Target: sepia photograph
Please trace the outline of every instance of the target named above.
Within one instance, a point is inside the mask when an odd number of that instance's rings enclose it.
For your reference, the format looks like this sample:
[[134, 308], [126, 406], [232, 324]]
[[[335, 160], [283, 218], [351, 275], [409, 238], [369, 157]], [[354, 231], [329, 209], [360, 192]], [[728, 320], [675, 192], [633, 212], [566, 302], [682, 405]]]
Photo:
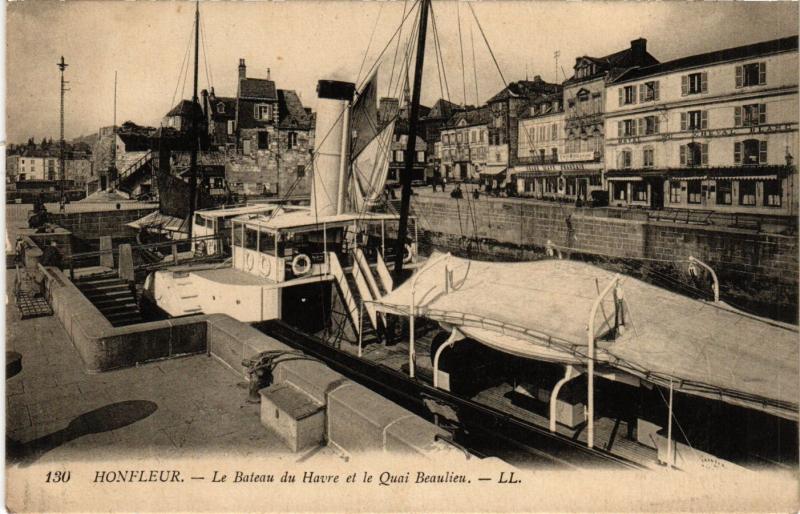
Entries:
[[597, 2], [482, 0], [20, 1], [5, 2], [5, 346], [5, 507], [10, 512], [173, 512], [798, 511], [800, 385], [798, 241], [799, 7], [797, 2]]

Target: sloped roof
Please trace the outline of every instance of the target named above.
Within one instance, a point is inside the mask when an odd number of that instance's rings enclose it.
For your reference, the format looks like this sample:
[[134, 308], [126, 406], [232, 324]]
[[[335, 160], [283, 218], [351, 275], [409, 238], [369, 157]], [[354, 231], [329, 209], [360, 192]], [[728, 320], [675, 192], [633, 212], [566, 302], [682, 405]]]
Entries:
[[642, 58], [642, 62], [638, 63], [635, 58], [634, 52], [632, 48], [628, 48], [599, 58], [587, 56], [583, 56], [578, 59], [587, 59], [597, 64], [597, 71], [593, 74], [583, 77], [578, 78], [574, 76], [565, 81], [564, 85], [582, 82], [602, 76], [607, 72], [611, 72], [612, 75], [617, 75], [630, 68], [652, 66], [660, 62], [648, 52], [644, 51]]
[[523, 80], [509, 83], [506, 87], [487, 101], [489, 103], [506, 100], [510, 97], [527, 97], [542, 94], [557, 92], [561, 90], [562, 86], [558, 84], [549, 83], [540, 79], [536, 79], [532, 81], [528, 80]]
[[167, 113], [167, 117], [179, 116], [184, 117], [189, 117], [194, 110], [194, 115], [198, 117], [198, 119], [202, 118], [203, 114], [200, 105], [189, 100], [181, 100], [176, 106]]
[[476, 109], [472, 109], [455, 113], [447, 122], [446, 126], [451, 127], [455, 127], [463, 120], [465, 120], [467, 126], [485, 125], [491, 121], [491, 112], [489, 106], [485, 106]]
[[621, 82], [633, 80], [652, 75], [709, 65], [728, 61], [751, 58], [774, 53], [798, 50], [798, 35], [759, 43], [724, 49], [711, 52], [684, 57], [678, 59], [631, 70], [621, 75], [615, 82]]
[[279, 111], [279, 120], [278, 127], [282, 129], [291, 129], [308, 130], [312, 128], [313, 120], [311, 116], [309, 116], [295, 90], [286, 90], [278, 89]]
[[452, 115], [455, 110], [459, 109], [459, 105], [444, 99], [438, 99], [436, 102], [427, 114], [425, 118], [432, 119], [447, 119]]
[[239, 96], [242, 98], [254, 99], [275, 100], [277, 99], [275, 82], [270, 80], [264, 79], [246, 78], [240, 80], [240, 91]]
[[[225, 121], [231, 119], [235, 119], [236, 98], [226, 97], [221, 97], [213, 95], [208, 98], [210, 116], [213, 121]], [[218, 106], [221, 102], [224, 106], [224, 112], [219, 112]]]

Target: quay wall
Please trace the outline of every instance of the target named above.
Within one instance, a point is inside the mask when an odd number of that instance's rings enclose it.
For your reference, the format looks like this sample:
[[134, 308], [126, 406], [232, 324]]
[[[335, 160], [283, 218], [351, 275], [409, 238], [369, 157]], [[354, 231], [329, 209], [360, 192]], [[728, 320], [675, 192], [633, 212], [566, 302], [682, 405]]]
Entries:
[[434, 459], [445, 457], [463, 458], [463, 454], [451, 446], [436, 441], [437, 436], [447, 435], [444, 430], [361, 385], [352, 381], [318, 361], [297, 355], [293, 349], [252, 327], [223, 314], [212, 314], [207, 319], [209, 353], [229, 367], [238, 375], [247, 378], [242, 361], [266, 351], [284, 353], [273, 370], [272, 383], [277, 384], [289, 383], [325, 408], [325, 437], [329, 445], [348, 453], [371, 452], [395, 452], [419, 455]]
[[240, 376], [248, 378], [241, 362], [266, 351], [280, 353], [286, 359], [275, 366], [271, 380], [273, 384], [288, 383], [325, 409], [325, 439], [328, 444], [347, 453], [390, 451], [418, 455], [433, 459], [463, 456], [460, 451], [436, 439], [447, 434], [444, 430], [361, 385], [351, 381], [320, 362], [297, 354], [293, 349], [253, 328], [226, 315], [197, 315], [118, 327], [114, 327], [59, 269], [37, 265], [38, 271], [44, 275], [47, 295], [55, 314], [63, 325], [89, 373], [97, 373], [137, 365], [142, 363], [194, 354], [205, 353], [216, 358]]
[[126, 225], [156, 210], [157, 206], [148, 207], [115, 209], [112, 205], [106, 210], [79, 212], [48, 212], [51, 221], [69, 231], [77, 238], [84, 240], [97, 239], [102, 236], [111, 236], [116, 239], [123, 238], [131, 238], [136, 236], [136, 231]]
[[447, 196], [418, 195], [412, 197], [412, 214], [417, 217], [422, 241], [442, 250], [464, 250], [469, 240], [473, 240], [470, 250], [484, 258], [502, 260], [524, 260], [542, 257], [544, 246], [550, 241], [565, 253], [574, 253], [608, 259], [632, 260], [647, 264], [687, 267], [688, 263], [679, 263], [693, 256], [712, 266], [718, 274], [723, 299], [738, 304], [776, 305], [796, 321], [798, 273], [798, 237], [758, 232], [754, 230], [647, 220], [645, 212], [641, 217], [632, 212], [629, 220], [607, 216], [606, 209], [578, 208], [568, 205], [509, 198], [454, 199]]
[[44, 276], [46, 293], [55, 315], [64, 327], [81, 358], [88, 373], [98, 373], [131, 366], [151, 361], [206, 352], [206, 336], [205, 315], [155, 321], [115, 328], [69, 279], [58, 268], [38, 266], [39, 270]]

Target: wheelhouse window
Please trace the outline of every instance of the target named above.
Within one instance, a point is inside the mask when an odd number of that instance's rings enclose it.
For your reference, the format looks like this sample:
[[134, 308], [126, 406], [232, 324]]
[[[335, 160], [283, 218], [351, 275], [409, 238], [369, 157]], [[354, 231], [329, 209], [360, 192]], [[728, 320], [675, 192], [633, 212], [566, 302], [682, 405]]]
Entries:
[[756, 181], [750, 180], [738, 180], [739, 188], [739, 204], [745, 206], [756, 206]]
[[244, 248], [251, 250], [257, 250], [258, 242], [258, 233], [255, 229], [245, 226], [244, 243]]
[[766, 62], [758, 62], [742, 65], [736, 67], [736, 88], [767, 84], [766, 83]]
[[670, 181], [669, 186], [669, 198], [671, 204], [677, 204], [681, 203], [681, 193], [682, 189], [680, 181]]
[[764, 194], [764, 205], [770, 207], [781, 207], [783, 194], [782, 187], [782, 182], [779, 178], [778, 180], [768, 180], [763, 182]]
[[717, 180], [716, 183], [716, 205], [732, 205], [732, 182], [729, 180]]
[[233, 245], [241, 247], [243, 246], [243, 225], [240, 223], [233, 223]]
[[273, 233], [263, 230], [260, 231], [259, 246], [259, 252], [270, 255], [275, 255], [275, 236]]
[[700, 180], [688, 180], [687, 183], [687, 198], [689, 204], [698, 204], [702, 203], [702, 186]]
[[753, 139], [749, 139], [741, 142], [734, 142], [734, 161], [738, 164], [747, 166], [750, 165], [767, 164], [767, 141], [761, 141]]

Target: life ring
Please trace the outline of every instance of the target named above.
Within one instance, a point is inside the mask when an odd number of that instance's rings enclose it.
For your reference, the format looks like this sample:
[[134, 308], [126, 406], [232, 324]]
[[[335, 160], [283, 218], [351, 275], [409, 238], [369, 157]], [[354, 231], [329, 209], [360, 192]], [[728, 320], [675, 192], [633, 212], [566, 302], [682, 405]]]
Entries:
[[200, 241], [196, 243], [195, 248], [195, 254], [201, 256], [206, 254], [206, 245], [204, 241]]
[[261, 271], [262, 275], [267, 276], [270, 274], [271, 268], [271, 264], [270, 260], [267, 255], [262, 255], [261, 258]]
[[403, 259], [403, 263], [407, 263], [411, 262], [413, 254], [413, 251], [411, 245], [407, 244], [404, 245]]
[[250, 251], [245, 254], [245, 268], [250, 272], [253, 268], [254, 264], [254, 260], [255, 260], [253, 255]]
[[291, 265], [293, 274], [297, 276], [303, 276], [307, 274], [311, 271], [312, 264], [310, 258], [305, 254], [297, 254], [293, 259]]

